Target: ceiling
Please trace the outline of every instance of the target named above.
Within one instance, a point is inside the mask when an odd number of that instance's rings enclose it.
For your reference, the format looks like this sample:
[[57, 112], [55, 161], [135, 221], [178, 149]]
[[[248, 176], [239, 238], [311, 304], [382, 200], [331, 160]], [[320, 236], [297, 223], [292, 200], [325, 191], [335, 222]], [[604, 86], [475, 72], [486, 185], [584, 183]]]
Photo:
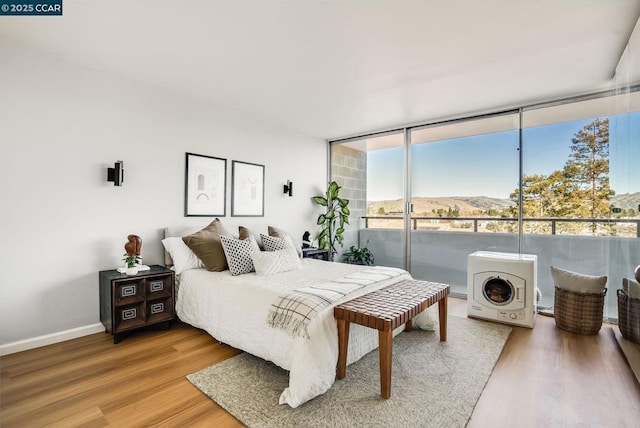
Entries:
[[72, 63], [197, 98], [246, 115], [247, 120], [265, 121], [319, 138], [331, 139], [435, 120], [490, 111], [608, 88], [617, 64], [640, 13], [640, 0], [457, 0], [386, 1], [234, 0], [64, 0], [62, 17], [0, 17], [0, 44], [13, 44], [42, 51]]

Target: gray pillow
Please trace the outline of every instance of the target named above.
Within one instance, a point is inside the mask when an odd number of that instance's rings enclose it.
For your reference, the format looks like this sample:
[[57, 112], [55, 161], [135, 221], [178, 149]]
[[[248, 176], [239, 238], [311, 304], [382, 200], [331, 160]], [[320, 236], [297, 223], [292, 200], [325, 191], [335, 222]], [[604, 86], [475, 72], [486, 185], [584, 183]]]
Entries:
[[553, 266], [550, 266], [551, 274], [555, 286], [562, 289], [578, 293], [587, 293], [598, 294], [603, 292], [606, 286], [607, 280], [607, 276], [595, 276], [582, 274], [557, 268]]
[[261, 239], [260, 238], [261, 234], [258, 235], [254, 233], [248, 228], [243, 226], [239, 226], [238, 231], [239, 229], [239, 239], [244, 240], [248, 238], [249, 236], [253, 236], [257, 243], [261, 251], [264, 251], [264, 246]]
[[640, 299], [640, 283], [637, 282], [633, 280], [625, 278], [623, 278], [623, 289], [625, 293], [626, 293], [628, 297], [636, 299]]

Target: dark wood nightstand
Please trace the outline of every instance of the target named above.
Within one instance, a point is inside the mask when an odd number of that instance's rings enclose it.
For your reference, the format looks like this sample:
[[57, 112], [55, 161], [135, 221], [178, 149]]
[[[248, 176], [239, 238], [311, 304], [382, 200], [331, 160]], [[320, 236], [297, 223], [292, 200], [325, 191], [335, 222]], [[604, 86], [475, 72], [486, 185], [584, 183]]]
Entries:
[[329, 250], [327, 249], [311, 248], [303, 248], [302, 251], [303, 258], [310, 258], [322, 260], [329, 261]]
[[100, 319], [105, 327], [105, 332], [113, 334], [114, 344], [119, 343], [129, 332], [148, 326], [164, 326], [167, 330], [170, 326], [170, 321], [175, 318], [175, 277], [173, 271], [158, 265], [152, 265], [149, 270], [139, 272], [137, 275], [129, 276], [114, 270], [99, 271], [100, 309]]

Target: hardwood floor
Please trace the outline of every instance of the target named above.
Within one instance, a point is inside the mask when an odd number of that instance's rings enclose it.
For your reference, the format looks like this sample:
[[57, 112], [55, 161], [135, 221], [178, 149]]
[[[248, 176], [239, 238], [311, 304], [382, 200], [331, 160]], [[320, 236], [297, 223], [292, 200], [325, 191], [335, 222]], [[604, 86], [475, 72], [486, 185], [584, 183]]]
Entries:
[[[51, 426], [67, 427], [140, 426], [243, 426], [186, 380], [186, 375], [235, 355], [238, 351], [226, 345], [219, 344], [204, 332], [181, 323], [175, 323], [169, 331], [138, 332], [114, 346], [110, 335], [97, 334], [37, 349], [0, 357], [0, 427], [28, 427]], [[515, 327], [469, 422], [469, 427], [638, 427], [640, 419], [640, 387], [623, 357], [608, 324], [596, 336], [581, 336], [556, 329], [553, 318], [539, 316], [534, 330]], [[466, 313], [465, 300], [450, 298], [449, 314], [462, 316]]]

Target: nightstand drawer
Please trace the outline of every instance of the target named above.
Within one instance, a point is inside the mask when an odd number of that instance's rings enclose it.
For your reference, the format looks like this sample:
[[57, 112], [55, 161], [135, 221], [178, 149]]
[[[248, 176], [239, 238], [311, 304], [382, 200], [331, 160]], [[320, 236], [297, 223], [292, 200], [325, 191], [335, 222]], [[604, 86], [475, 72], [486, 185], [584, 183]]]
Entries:
[[128, 305], [139, 302], [144, 301], [145, 297], [144, 280], [130, 280], [128, 281], [119, 281], [114, 283], [114, 302], [116, 306]]
[[143, 302], [137, 304], [118, 307], [115, 308], [115, 331], [121, 331], [142, 326], [145, 325], [145, 303]]
[[146, 306], [147, 322], [150, 323], [160, 322], [166, 320], [174, 318], [174, 306], [172, 297], [166, 299], [154, 300], [150, 300], [146, 302]]
[[146, 280], [146, 298], [149, 299], [167, 298], [172, 296], [173, 284], [173, 274], [168, 274], [164, 276], [157, 276], [150, 278]]
[[303, 248], [302, 250], [303, 258], [309, 258], [321, 260], [329, 261], [329, 250], [325, 249], [313, 248]]

